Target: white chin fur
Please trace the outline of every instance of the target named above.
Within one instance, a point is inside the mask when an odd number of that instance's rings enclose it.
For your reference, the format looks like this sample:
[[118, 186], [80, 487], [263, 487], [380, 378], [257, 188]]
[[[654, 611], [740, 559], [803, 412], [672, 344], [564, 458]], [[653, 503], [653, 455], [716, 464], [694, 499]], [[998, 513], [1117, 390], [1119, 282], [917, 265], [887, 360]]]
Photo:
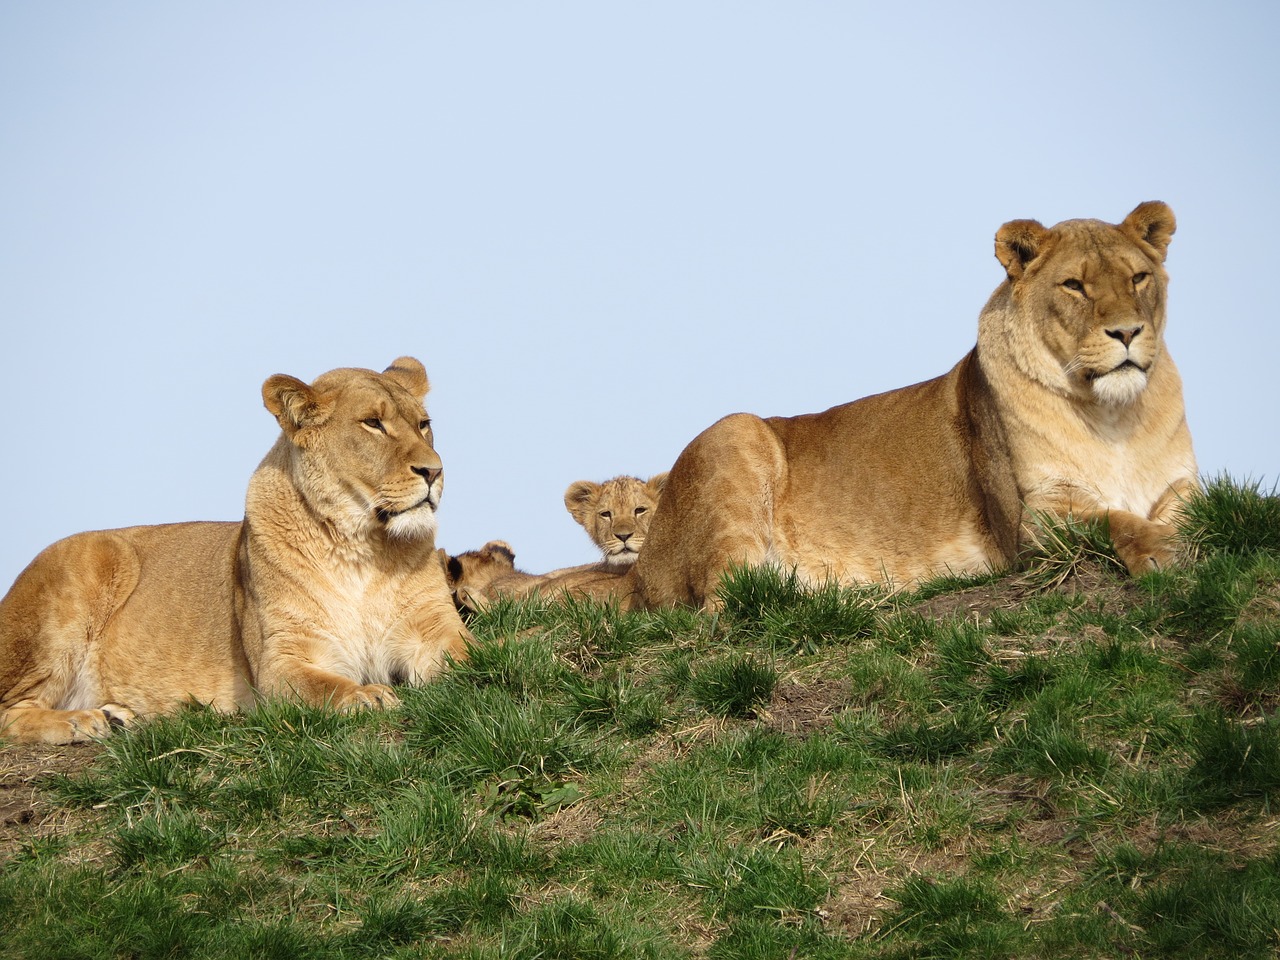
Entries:
[[619, 569], [626, 568], [634, 564], [638, 556], [638, 553], [626, 550], [608, 555], [605, 559], [605, 565], [610, 568]]
[[437, 530], [437, 525], [435, 511], [425, 504], [419, 507], [389, 518], [385, 528], [388, 535], [398, 539], [413, 540], [434, 537]]
[[1092, 388], [1095, 399], [1103, 404], [1114, 406], [1126, 406], [1135, 401], [1147, 385], [1147, 374], [1133, 366], [1111, 372], [1092, 381]]

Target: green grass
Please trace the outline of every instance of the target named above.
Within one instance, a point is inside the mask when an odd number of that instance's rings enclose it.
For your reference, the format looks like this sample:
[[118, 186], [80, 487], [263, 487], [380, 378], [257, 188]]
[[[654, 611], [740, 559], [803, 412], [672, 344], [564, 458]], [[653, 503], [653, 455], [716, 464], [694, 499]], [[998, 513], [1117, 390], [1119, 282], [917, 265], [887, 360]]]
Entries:
[[1100, 530], [1049, 524], [1024, 570], [1001, 577], [938, 579], [911, 593], [806, 586], [779, 571], [734, 571], [723, 583], [724, 610], [713, 618], [687, 609], [634, 614], [587, 602], [499, 602], [477, 619], [471, 659], [427, 687], [403, 690], [400, 710], [342, 715], [276, 702], [233, 717], [193, 708], [115, 735], [98, 750], [69, 752], [61, 774], [39, 774], [27, 824], [9, 815], [0, 838], [0, 957], [634, 958], [1269, 957], [1280, 951], [1280, 515], [1275, 494], [1220, 478], [1186, 506], [1187, 566], [1131, 580], [1118, 567]]

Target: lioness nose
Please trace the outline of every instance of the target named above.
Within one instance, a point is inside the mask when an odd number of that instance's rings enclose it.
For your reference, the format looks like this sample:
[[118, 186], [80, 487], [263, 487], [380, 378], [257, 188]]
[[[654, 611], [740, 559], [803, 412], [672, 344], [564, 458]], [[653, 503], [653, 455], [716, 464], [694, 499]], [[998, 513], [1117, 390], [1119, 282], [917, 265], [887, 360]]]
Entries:
[[1106, 332], [1109, 337], [1119, 340], [1127, 347], [1144, 329], [1142, 325], [1135, 326], [1107, 329]]
[[423, 477], [426, 481], [429, 487], [433, 485], [442, 472], [441, 468], [435, 468], [419, 466], [414, 466], [410, 468], [415, 474]]

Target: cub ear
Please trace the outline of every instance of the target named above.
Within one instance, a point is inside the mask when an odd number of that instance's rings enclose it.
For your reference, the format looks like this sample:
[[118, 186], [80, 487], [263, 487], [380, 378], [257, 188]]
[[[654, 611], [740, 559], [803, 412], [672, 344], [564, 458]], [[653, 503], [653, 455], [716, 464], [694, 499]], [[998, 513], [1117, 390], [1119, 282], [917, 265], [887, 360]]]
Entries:
[[661, 472], [650, 477], [646, 484], [655, 497], [660, 496], [667, 482], [669, 472]]
[[449, 555], [442, 547], [439, 551], [440, 560], [444, 569], [447, 583], [452, 588], [456, 588], [457, 584], [462, 580], [465, 573], [464, 567], [460, 559]]
[[416, 397], [420, 399], [424, 398], [429, 390], [429, 383], [425, 369], [421, 362], [412, 357], [404, 356], [398, 358], [384, 371], [384, 375], [394, 379]]
[[500, 540], [487, 541], [481, 551], [488, 555], [490, 559], [500, 558], [507, 563], [514, 566], [515, 556], [514, 550], [507, 542]]
[[1165, 259], [1170, 241], [1176, 230], [1176, 222], [1172, 209], [1166, 204], [1159, 201], [1148, 201], [1138, 205], [1125, 219], [1120, 226], [1121, 231], [1139, 243], [1145, 243], [1154, 249], [1163, 263]]
[[1027, 264], [1039, 255], [1043, 243], [1049, 232], [1042, 224], [1034, 220], [1014, 220], [1003, 225], [997, 232], [995, 239], [995, 256], [1004, 267], [1009, 278], [1015, 280], [1021, 277]]
[[601, 485], [590, 481], [577, 481], [569, 486], [564, 495], [564, 501], [566, 508], [576, 521], [585, 526], [585, 521], [588, 504], [593, 500], [601, 489]]
[[299, 429], [323, 423], [331, 410], [331, 404], [322, 401], [312, 387], [298, 379], [284, 374], [276, 374], [265, 380], [262, 389], [264, 405], [277, 420], [282, 428], [290, 436]]

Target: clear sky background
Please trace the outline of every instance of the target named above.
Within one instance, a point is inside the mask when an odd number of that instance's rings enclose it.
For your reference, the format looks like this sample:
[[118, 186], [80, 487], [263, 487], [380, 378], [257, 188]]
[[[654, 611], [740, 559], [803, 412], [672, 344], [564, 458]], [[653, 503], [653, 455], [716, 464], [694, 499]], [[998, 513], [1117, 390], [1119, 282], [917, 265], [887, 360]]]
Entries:
[[438, 542], [454, 552], [506, 538], [528, 571], [593, 560], [595, 550], [561, 505], [570, 481], [667, 470], [691, 437], [726, 413], [800, 414], [945, 373], [974, 343], [978, 311], [1002, 277], [991, 241], [1007, 219], [1122, 218], [1142, 200], [1168, 201], [1180, 225], [1170, 251], [1170, 348], [1181, 370], [1201, 472], [1280, 480], [1280, 318], [1274, 305], [1280, 220], [1280, 4], [1231, 2], [994, 3], [718, 2], [66, 2], [3, 0], [0, 4], [0, 503], [0, 590], [44, 545], [78, 530], [241, 515], [246, 481], [278, 432], [260, 397], [261, 381], [280, 371], [309, 380], [335, 366], [382, 368], [403, 353], [422, 359], [434, 384], [428, 403], [447, 476]]

